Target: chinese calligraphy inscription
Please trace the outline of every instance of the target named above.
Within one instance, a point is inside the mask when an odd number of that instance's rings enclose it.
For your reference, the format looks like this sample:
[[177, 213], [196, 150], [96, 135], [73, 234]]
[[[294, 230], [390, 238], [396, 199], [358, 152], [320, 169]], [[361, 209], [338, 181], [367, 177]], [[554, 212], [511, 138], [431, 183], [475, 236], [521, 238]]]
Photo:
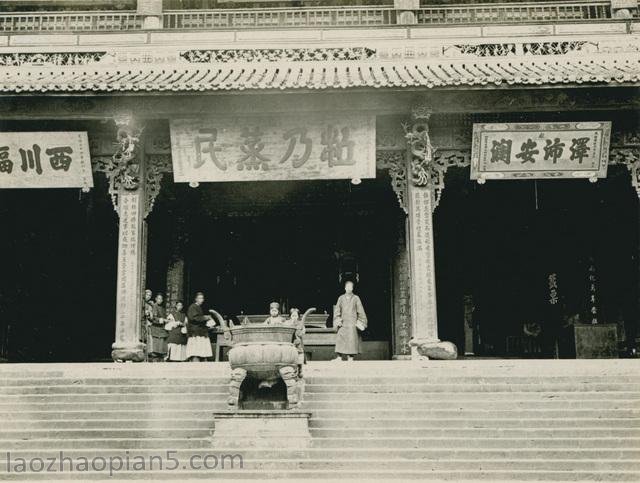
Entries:
[[0, 188], [78, 188], [88, 189], [93, 186], [89, 149], [88, 137], [86, 132], [9, 132], [0, 134]]
[[483, 183], [487, 179], [535, 179], [558, 178], [587, 178], [593, 181], [606, 175], [608, 161], [611, 126], [611, 122], [568, 122], [560, 123], [474, 124], [472, 149], [471, 178]]
[[221, 117], [202, 119], [177, 119], [171, 121], [172, 155], [176, 182], [279, 180], [375, 178], [375, 117], [363, 114], [343, 114], [336, 116], [324, 113], [312, 113], [298, 116], [274, 116]]

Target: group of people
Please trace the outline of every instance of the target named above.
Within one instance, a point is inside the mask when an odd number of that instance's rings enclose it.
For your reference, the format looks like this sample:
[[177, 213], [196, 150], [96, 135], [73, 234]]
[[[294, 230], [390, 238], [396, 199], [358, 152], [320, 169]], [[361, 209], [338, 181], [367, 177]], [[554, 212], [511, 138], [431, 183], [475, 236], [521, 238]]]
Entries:
[[[203, 292], [196, 293], [194, 300], [185, 313], [183, 301], [177, 301], [172, 309], [166, 310], [163, 294], [159, 293], [154, 296], [151, 290], [147, 289], [144, 295], [144, 309], [147, 338], [147, 351], [150, 362], [164, 361], [175, 362], [191, 361], [196, 362], [206, 360], [213, 356], [211, 341], [209, 337], [209, 330], [218, 324], [226, 330], [234, 325], [232, 321], [226, 322], [219, 313], [211, 309], [205, 313], [203, 306], [205, 299]], [[345, 293], [341, 295], [335, 305], [333, 322], [337, 332], [335, 351], [337, 356], [335, 361], [350, 360], [361, 351], [361, 332], [367, 328], [367, 319], [361, 300], [353, 291], [354, 283], [348, 280], [345, 284]], [[271, 302], [269, 316], [262, 322], [266, 325], [275, 324], [290, 324], [296, 327], [294, 342], [299, 354], [299, 370], [305, 362], [305, 353], [302, 338], [305, 333], [305, 318], [316, 309], [308, 309], [301, 317], [299, 309], [292, 308], [287, 319], [280, 312], [280, 305], [276, 302]]]
[[205, 298], [202, 292], [197, 293], [194, 300], [185, 313], [183, 301], [176, 301], [174, 307], [168, 311], [165, 306], [163, 294], [159, 293], [154, 296], [151, 290], [147, 289], [144, 296], [144, 314], [147, 337], [147, 350], [149, 361], [154, 362], [164, 361], [175, 362], [181, 362], [188, 361], [197, 362], [206, 360], [212, 357], [213, 353], [208, 331], [218, 323], [222, 323], [222, 316], [214, 310], [210, 310], [205, 314], [203, 308]]

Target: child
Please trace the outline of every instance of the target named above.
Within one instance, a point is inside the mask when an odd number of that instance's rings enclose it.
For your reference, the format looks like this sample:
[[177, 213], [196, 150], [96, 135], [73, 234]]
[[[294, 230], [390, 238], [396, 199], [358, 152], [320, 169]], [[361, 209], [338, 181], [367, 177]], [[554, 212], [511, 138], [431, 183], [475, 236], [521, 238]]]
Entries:
[[294, 344], [298, 351], [298, 373], [299, 377], [303, 377], [302, 370], [306, 361], [303, 341], [302, 337], [305, 333], [305, 321], [307, 316], [315, 311], [315, 308], [308, 309], [300, 319], [299, 309], [293, 307], [290, 311], [290, 318], [285, 322], [294, 325], [296, 329], [294, 336]]
[[285, 320], [280, 313], [280, 305], [276, 302], [272, 302], [270, 305], [270, 316], [264, 321], [264, 325], [281, 324], [285, 322]]

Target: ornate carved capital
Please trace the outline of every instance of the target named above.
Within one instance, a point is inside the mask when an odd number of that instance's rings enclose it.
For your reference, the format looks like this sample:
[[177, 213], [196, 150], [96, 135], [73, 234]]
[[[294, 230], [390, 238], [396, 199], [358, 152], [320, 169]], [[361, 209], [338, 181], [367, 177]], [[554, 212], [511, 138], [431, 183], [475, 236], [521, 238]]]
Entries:
[[410, 163], [411, 177], [411, 181], [414, 186], [431, 188], [432, 176], [432, 164], [434, 152], [429, 133], [429, 119], [431, 115], [431, 110], [425, 106], [417, 106], [412, 109], [412, 119], [410, 124], [403, 124], [403, 127], [411, 155]]
[[428, 106], [420, 105], [412, 108], [412, 124], [404, 124], [403, 127], [410, 152], [410, 162], [411, 182], [415, 187], [429, 189], [433, 197], [433, 210], [437, 207], [445, 186], [445, 175], [448, 168], [452, 166], [463, 167], [470, 165], [470, 153], [466, 151], [451, 150], [443, 151], [438, 151], [431, 143], [429, 128], [429, 122], [431, 115], [431, 110]]
[[159, 153], [142, 156], [141, 149], [143, 129], [135, 125], [131, 115], [125, 114], [114, 117], [117, 130], [114, 154], [110, 157], [106, 156], [100, 156], [93, 158], [93, 171], [104, 173], [109, 182], [109, 192], [115, 209], [118, 213], [118, 201], [120, 190], [133, 191], [143, 190], [145, 198], [145, 206], [144, 217], [146, 218], [153, 208], [155, 200], [160, 191], [161, 182], [164, 174], [172, 171], [170, 153]]

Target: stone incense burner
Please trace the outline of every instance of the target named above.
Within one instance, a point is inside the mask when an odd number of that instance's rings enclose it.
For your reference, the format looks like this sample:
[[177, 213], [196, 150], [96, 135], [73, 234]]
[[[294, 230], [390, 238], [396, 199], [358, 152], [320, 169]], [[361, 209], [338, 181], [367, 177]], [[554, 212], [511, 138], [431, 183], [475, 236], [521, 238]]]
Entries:
[[274, 325], [254, 324], [233, 327], [226, 332], [232, 345], [228, 355], [231, 368], [231, 378], [229, 389], [228, 406], [233, 409], [238, 409], [240, 402], [240, 389], [245, 378], [249, 377], [258, 380], [261, 388], [270, 388], [282, 378], [286, 386], [288, 406], [289, 409], [298, 407], [301, 397], [300, 391], [303, 383], [298, 376], [297, 362], [298, 352], [292, 341], [295, 333], [295, 327], [283, 324]]

